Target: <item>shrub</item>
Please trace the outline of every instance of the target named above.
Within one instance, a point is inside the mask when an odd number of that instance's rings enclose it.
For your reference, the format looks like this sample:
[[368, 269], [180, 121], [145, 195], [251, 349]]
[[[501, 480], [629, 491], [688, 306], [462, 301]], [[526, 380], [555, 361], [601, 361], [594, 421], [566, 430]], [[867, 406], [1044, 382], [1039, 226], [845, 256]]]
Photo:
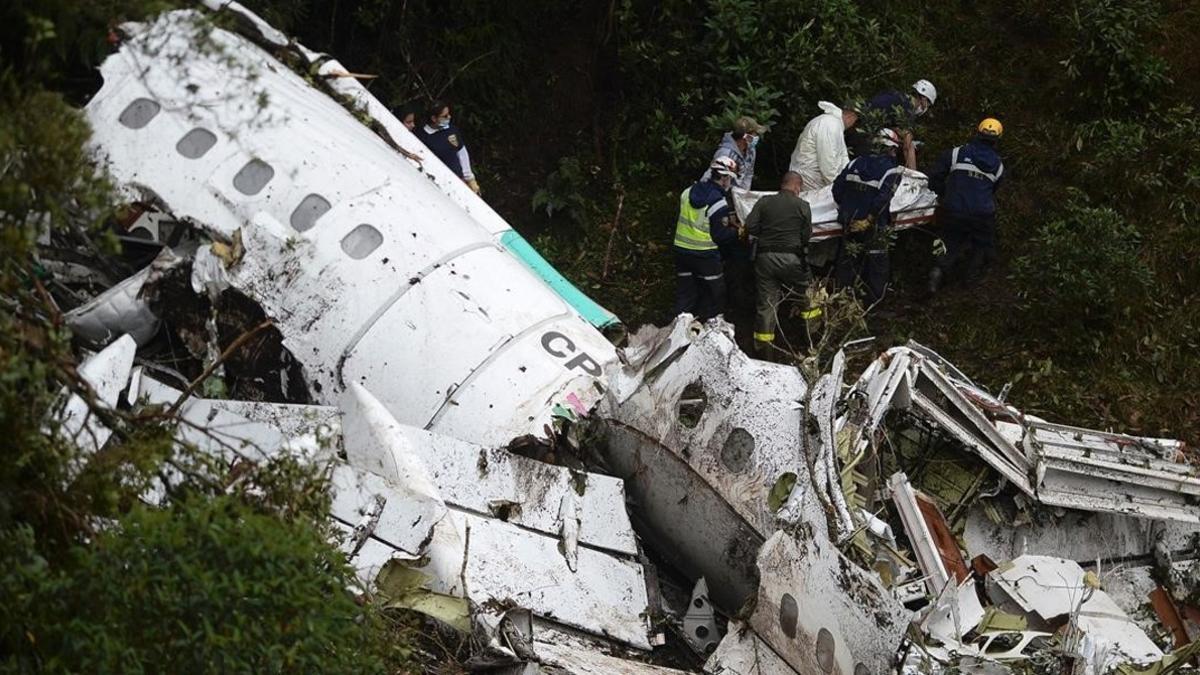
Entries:
[[10, 655], [4, 669], [85, 672], [305, 672], [344, 673], [383, 672], [382, 645], [374, 644], [376, 619], [357, 605], [347, 590], [352, 579], [343, 558], [310, 523], [284, 521], [254, 510], [232, 497], [188, 499], [165, 509], [135, 508], [88, 545], [74, 547], [66, 559], [47, 562], [35, 552], [32, 529], [11, 529], [4, 538], [0, 591], [7, 600], [0, 609], [3, 651]]
[[1154, 38], [1161, 28], [1162, 6], [1160, 0], [1078, 0], [1067, 19], [1073, 33], [1071, 54], [1063, 62], [1069, 76], [1079, 83], [1078, 95], [1085, 105], [1100, 108], [1106, 115], [1144, 110], [1170, 82], [1167, 62], [1151, 51], [1150, 46], [1157, 42]]
[[1069, 204], [1064, 215], [1043, 225], [1028, 245], [1030, 253], [1015, 260], [1014, 269], [1024, 304], [1036, 324], [1027, 331], [1035, 335], [1044, 330], [1073, 346], [1094, 341], [1097, 331], [1107, 330], [1118, 317], [1132, 313], [1138, 298], [1144, 294], [1150, 282], [1150, 273], [1139, 257], [1141, 239], [1139, 231], [1114, 210], [1077, 201]]
[[[654, 2], [624, 1], [618, 14], [622, 68], [628, 90], [645, 94], [630, 102], [632, 135], [671, 167], [691, 171], [707, 159], [720, 132], [727, 131], [729, 122], [740, 115], [752, 115], [765, 124], [780, 122], [764, 142], [780, 142], [786, 151], [809, 117], [818, 113], [815, 103], [823, 97], [837, 101], [851, 94], [861, 96], [866, 83], [874, 80], [890, 61], [889, 42], [878, 23], [866, 17], [857, 4], [844, 0], [793, 1], [789, 0], [711, 0], [701, 5], [682, 1]], [[795, 119], [780, 119], [780, 109], [795, 113]]]

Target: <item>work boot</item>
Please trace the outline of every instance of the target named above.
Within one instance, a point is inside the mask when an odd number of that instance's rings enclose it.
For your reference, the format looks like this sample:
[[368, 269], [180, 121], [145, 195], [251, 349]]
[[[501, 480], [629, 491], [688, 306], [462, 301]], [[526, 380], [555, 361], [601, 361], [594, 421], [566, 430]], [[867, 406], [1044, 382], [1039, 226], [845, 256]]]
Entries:
[[772, 362], [775, 350], [773, 342], [759, 340], [755, 339], [753, 343], [754, 358], [758, 360]]
[[940, 289], [943, 281], [944, 273], [941, 268], [936, 266], [930, 270], [927, 289], [930, 295], [936, 294]]

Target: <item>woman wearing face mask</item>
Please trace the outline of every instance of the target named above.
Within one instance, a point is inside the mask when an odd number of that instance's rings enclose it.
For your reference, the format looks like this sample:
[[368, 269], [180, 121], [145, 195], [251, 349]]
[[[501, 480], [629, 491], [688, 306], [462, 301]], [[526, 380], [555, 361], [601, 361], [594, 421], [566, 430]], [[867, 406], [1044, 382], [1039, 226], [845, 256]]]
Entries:
[[451, 123], [451, 109], [449, 104], [443, 101], [435, 101], [427, 110], [423, 126], [414, 131], [431, 152], [465, 182], [477, 195], [481, 192], [471, 168], [469, 154], [461, 131]]
[[[713, 156], [714, 161], [721, 157], [727, 157], [734, 160], [740, 168], [739, 174], [734, 182], [734, 186], [747, 190], [751, 189], [756, 155], [756, 146], [761, 135], [768, 129], [753, 118], [744, 116], [737, 119], [733, 126], [733, 131], [725, 133], [719, 146]], [[711, 170], [702, 176], [702, 180], [708, 180]]]

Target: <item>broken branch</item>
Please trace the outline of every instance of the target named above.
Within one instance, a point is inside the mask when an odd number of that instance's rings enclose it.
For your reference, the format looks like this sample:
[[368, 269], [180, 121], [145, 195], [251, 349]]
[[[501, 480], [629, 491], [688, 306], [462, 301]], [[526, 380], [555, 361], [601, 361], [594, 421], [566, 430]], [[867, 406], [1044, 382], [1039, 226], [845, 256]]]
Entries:
[[250, 330], [245, 332], [236, 339], [194, 380], [190, 384], [181, 394], [168, 411], [168, 415], [175, 415], [181, 406], [208, 377], [230, 356], [238, 349], [263, 330], [274, 325], [270, 319], [266, 319]]

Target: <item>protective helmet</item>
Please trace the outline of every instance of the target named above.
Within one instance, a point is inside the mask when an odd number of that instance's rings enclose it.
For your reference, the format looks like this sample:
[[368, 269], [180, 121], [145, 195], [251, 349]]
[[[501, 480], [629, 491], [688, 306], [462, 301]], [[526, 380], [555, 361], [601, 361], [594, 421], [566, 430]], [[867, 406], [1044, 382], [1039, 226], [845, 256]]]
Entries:
[[709, 167], [713, 175], [736, 177], [738, 174], [738, 166], [736, 161], [728, 157], [718, 157], [712, 161]]
[[928, 99], [931, 106], [936, 103], [937, 93], [936, 87], [929, 81], [925, 79], [920, 79], [912, 85], [912, 88], [920, 95]]
[[1003, 126], [999, 120], [994, 118], [985, 118], [978, 126], [977, 131], [980, 135], [993, 138], [998, 138], [1002, 136], [1003, 132]]
[[875, 139], [875, 144], [882, 146], [890, 147], [894, 148], [899, 147], [900, 139], [896, 131], [890, 128], [884, 128], [879, 130]]

